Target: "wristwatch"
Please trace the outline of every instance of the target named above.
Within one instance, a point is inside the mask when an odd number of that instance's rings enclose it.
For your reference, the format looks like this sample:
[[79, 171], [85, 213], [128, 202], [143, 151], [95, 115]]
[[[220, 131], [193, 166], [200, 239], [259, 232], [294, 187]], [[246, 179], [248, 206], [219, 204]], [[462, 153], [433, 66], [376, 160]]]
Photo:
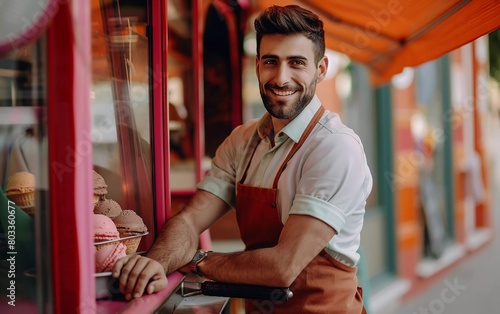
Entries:
[[206, 258], [211, 251], [208, 251], [198, 250], [193, 257], [190, 263], [189, 264], [190, 271], [195, 274], [202, 277], [204, 275], [199, 271], [198, 267], [198, 264]]

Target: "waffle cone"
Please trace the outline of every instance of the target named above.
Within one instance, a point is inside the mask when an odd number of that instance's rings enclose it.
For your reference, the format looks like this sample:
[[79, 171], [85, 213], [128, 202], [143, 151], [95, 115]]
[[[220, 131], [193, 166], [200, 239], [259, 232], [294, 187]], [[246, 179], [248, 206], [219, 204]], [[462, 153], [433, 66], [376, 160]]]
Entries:
[[[127, 248], [126, 250], [126, 254], [128, 255], [136, 253], [138, 249], [138, 247], [141, 241], [141, 237], [135, 237], [137, 238], [128, 239], [123, 241]], [[131, 236], [134, 234], [120, 234], [120, 237], [126, 237]]]
[[111, 245], [116, 245], [116, 242], [110, 242], [108, 243], [101, 244], [97, 244], [96, 243], [95, 248], [97, 251], [101, 249], [106, 246]]
[[96, 204], [104, 199], [104, 195], [93, 194], [93, 202], [95, 206]]
[[26, 213], [31, 215], [34, 214], [35, 197], [35, 193], [33, 192], [27, 192], [29, 193], [15, 194], [8, 195], [8, 198], [18, 206], [23, 207], [27, 207], [22, 209], [26, 212]]

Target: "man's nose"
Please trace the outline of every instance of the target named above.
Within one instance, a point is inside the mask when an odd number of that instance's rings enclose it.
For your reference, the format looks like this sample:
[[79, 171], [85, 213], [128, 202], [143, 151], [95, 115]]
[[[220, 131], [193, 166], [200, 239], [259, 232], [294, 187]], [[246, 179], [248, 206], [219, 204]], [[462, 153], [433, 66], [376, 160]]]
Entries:
[[278, 86], [285, 86], [290, 80], [290, 72], [288, 67], [286, 64], [282, 64], [277, 68], [277, 72], [275, 77], [275, 81]]

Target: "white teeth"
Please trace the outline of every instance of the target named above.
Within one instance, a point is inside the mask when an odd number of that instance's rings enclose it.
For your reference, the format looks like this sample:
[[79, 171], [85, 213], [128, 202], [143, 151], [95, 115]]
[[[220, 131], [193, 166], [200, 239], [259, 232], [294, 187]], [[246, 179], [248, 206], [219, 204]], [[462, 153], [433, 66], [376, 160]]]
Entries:
[[273, 90], [274, 93], [280, 96], [286, 96], [291, 95], [296, 92], [294, 91], [283, 91]]

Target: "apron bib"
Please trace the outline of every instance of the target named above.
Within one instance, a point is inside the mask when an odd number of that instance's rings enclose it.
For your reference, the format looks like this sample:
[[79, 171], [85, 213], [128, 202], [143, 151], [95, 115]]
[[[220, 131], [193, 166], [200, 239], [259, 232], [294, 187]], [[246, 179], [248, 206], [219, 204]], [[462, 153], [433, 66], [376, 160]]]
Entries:
[[[356, 314], [366, 313], [362, 300], [361, 290], [357, 285], [356, 268], [348, 266], [337, 261], [323, 250], [302, 271], [290, 287], [293, 292], [293, 297], [285, 302], [278, 300], [245, 300], [246, 314], [266, 314], [275, 313], [279, 314], [300, 313]], [[237, 183], [236, 214], [241, 236], [247, 250], [251, 250], [275, 246], [278, 242], [283, 226], [278, 209], [277, 198], [277, 186], [279, 178], [286, 165], [303, 143], [323, 114], [325, 109], [321, 106], [307, 127], [299, 141], [294, 145], [282, 164], [275, 178], [272, 188], [261, 188], [243, 184], [249, 165], [248, 164], [241, 180]]]

